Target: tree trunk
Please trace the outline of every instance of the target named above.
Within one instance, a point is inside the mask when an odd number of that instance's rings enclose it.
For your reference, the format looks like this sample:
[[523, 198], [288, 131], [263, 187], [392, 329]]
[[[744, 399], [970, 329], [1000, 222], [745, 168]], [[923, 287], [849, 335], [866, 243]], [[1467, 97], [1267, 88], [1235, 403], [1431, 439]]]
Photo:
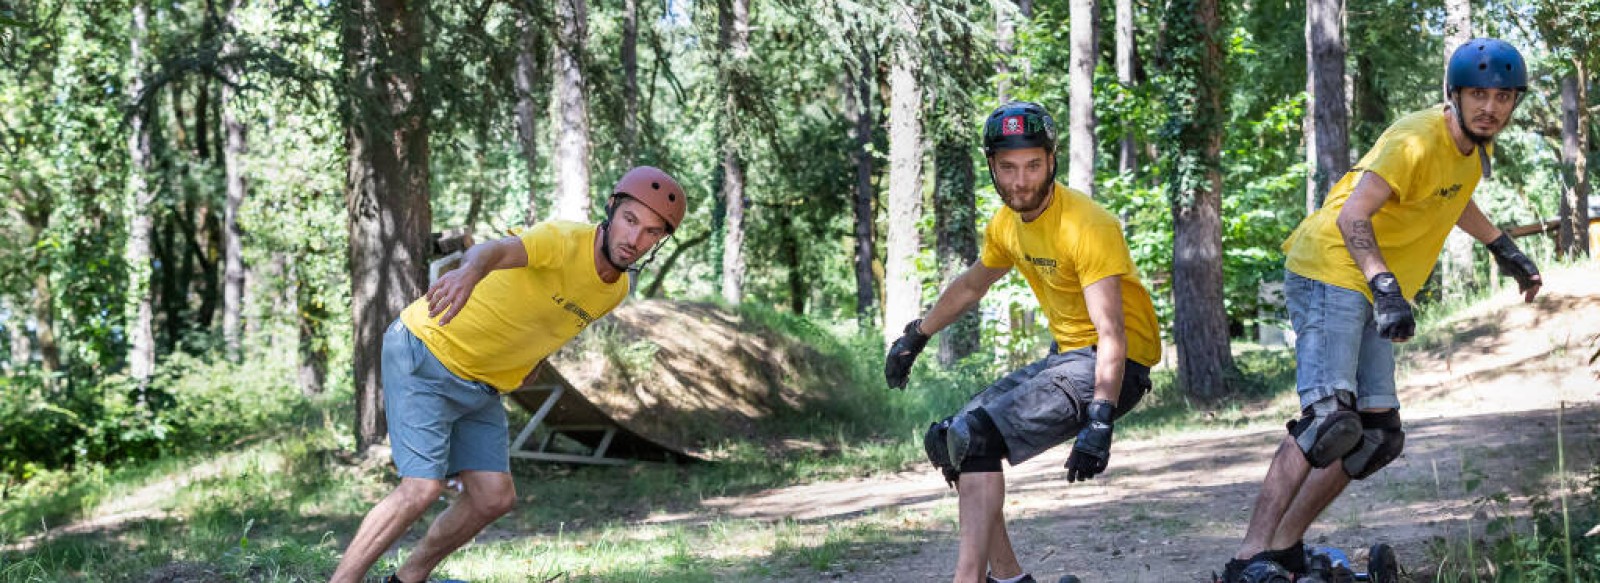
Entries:
[[346, 192], [349, 232], [349, 268], [351, 288], [357, 447], [363, 451], [385, 437], [380, 381], [382, 337], [387, 327], [410, 301], [420, 296], [425, 287], [431, 222], [429, 191], [428, 107], [421, 67], [426, 7], [419, 4], [403, 5], [377, 0], [360, 0], [346, 12], [344, 35], [348, 99], [347, 148], [349, 159]]
[[41, 268], [33, 277], [33, 288], [32, 307], [36, 345], [39, 352], [42, 371], [48, 375], [61, 370], [60, 351], [53, 330], [54, 324], [52, 304], [53, 294], [49, 280], [49, 271]]
[[327, 308], [316, 292], [316, 288], [307, 281], [299, 268], [291, 268], [295, 279], [293, 291], [297, 324], [297, 352], [298, 356], [297, 379], [304, 396], [318, 395], [324, 392], [327, 367], [327, 355], [323, 324], [329, 316]]
[[915, 267], [915, 260], [920, 248], [920, 237], [917, 226], [922, 214], [922, 138], [921, 115], [922, 91], [917, 75], [921, 67], [921, 54], [917, 44], [918, 14], [904, 6], [894, 9], [893, 55], [889, 83], [890, 90], [889, 135], [890, 180], [888, 191], [888, 223], [885, 266], [885, 301], [884, 344], [889, 345], [899, 335], [904, 324], [919, 317], [921, 312], [921, 281]]
[[[11, 326], [12, 338], [13, 362], [19, 368], [28, 365], [34, 347], [39, 351], [42, 371], [48, 375], [61, 369], [60, 351], [54, 333], [53, 302], [54, 295], [50, 282], [52, 267], [42, 256], [38, 245], [49, 225], [53, 208], [52, 201], [49, 194], [28, 195], [19, 190], [15, 191], [17, 204], [11, 211], [28, 229], [28, 238], [24, 241], [32, 266], [32, 292], [26, 313], [8, 302], [4, 306], [17, 324]], [[27, 311], [31, 313], [35, 336], [30, 339], [22, 322]]]
[[623, 152], [624, 166], [632, 167], [637, 154], [639, 125], [638, 120], [638, 97], [639, 93], [637, 76], [638, 16], [638, 0], [623, 0], [623, 30], [621, 52], [624, 82], [623, 91]]
[[1015, 51], [1015, 33], [1017, 17], [1004, 2], [997, 2], [995, 6], [996, 25], [995, 32], [995, 47], [998, 54], [996, 63], [997, 93], [998, 101], [1003, 105], [1011, 100], [1010, 89], [1012, 72], [1010, 63]]
[[541, 40], [533, 14], [523, 14], [518, 17], [519, 46], [513, 78], [516, 96], [515, 112], [517, 136], [528, 180], [527, 202], [524, 223], [530, 225], [539, 221], [536, 183], [538, 176], [537, 151], [537, 122], [540, 109], [535, 99], [538, 73], [543, 64], [538, 51]]
[[1588, 225], [1588, 202], [1590, 183], [1587, 167], [1587, 153], [1589, 149], [1589, 123], [1587, 111], [1586, 70], [1582, 60], [1573, 59], [1574, 72], [1563, 78], [1561, 94], [1563, 147], [1562, 155], [1565, 174], [1560, 207], [1560, 225], [1557, 235], [1557, 252], [1569, 256], [1587, 256], [1589, 248]]
[[1197, 47], [1198, 51], [1175, 50], [1171, 62], [1180, 75], [1192, 75], [1192, 89], [1182, 89], [1183, 94], [1170, 97], [1179, 126], [1172, 144], [1165, 148], [1176, 176], [1169, 182], [1174, 223], [1173, 275], [1174, 313], [1174, 337], [1178, 352], [1179, 379], [1187, 394], [1209, 402], [1232, 393], [1231, 382], [1234, 372], [1223, 292], [1223, 262], [1220, 213], [1221, 176], [1220, 155], [1226, 113], [1223, 107], [1223, 55], [1218, 30], [1220, 19], [1217, 0], [1194, 0], [1190, 2], [1174, 1], [1168, 18], [1193, 20], [1174, 27], [1191, 30], [1194, 37], [1173, 39], [1175, 44]]
[[851, 153], [856, 173], [852, 204], [854, 220], [854, 268], [856, 283], [856, 309], [858, 328], [863, 331], [873, 328], [877, 322], [875, 277], [873, 271], [875, 248], [875, 224], [874, 201], [875, 195], [872, 184], [873, 158], [869, 150], [875, 125], [872, 110], [872, 86], [876, 68], [876, 61], [864, 43], [859, 50], [860, 69], [850, 76], [851, 87], [846, 88], [846, 107], [853, 119], [854, 148]]
[[587, 29], [586, 0], [554, 0], [560, 28], [553, 57], [556, 107], [558, 112], [556, 143], [552, 158], [555, 171], [555, 185], [554, 218], [585, 222], [591, 219], [589, 156], [589, 135], [583, 62]]
[[1070, 118], [1068, 186], [1092, 196], [1094, 188], [1095, 138], [1097, 121], [1094, 111], [1093, 78], [1098, 59], [1098, 0], [1075, 0], [1070, 3], [1070, 41], [1069, 100]]
[[[1133, 6], [1133, 0], [1115, 0], [1116, 20], [1116, 66], [1119, 84], [1130, 89], [1135, 86], [1134, 71], [1136, 55], [1135, 50], [1135, 24]], [[1120, 145], [1119, 172], [1128, 175], [1137, 169], [1137, 145], [1131, 133], [1132, 128], [1125, 123], [1123, 129], [1125, 133]]]
[[723, 235], [723, 255], [721, 269], [721, 294], [725, 302], [731, 305], [738, 305], [743, 299], [742, 289], [746, 268], [743, 251], [745, 216], [744, 185], [745, 177], [736, 149], [730, 145], [725, 147], [723, 166], [723, 176], [721, 194], [726, 212]]
[[1309, 93], [1311, 97], [1310, 122], [1313, 139], [1307, 142], [1307, 154], [1313, 168], [1306, 204], [1308, 214], [1319, 208], [1332, 186], [1350, 169], [1348, 129], [1348, 109], [1345, 102], [1345, 44], [1343, 30], [1344, 0], [1308, 0], [1306, 16], [1306, 40]]
[[[976, 231], [975, 169], [970, 151], [970, 140], [964, 136], [949, 136], [938, 144], [935, 155], [936, 181], [934, 200], [937, 252], [942, 283], [941, 289], [946, 288], [956, 277], [977, 260], [978, 250]], [[978, 310], [970, 310], [942, 331], [938, 352], [939, 363], [947, 366], [977, 351], [980, 343], [980, 315]]]
[[0, 306], [11, 318], [6, 327], [9, 334], [9, 355], [10, 373], [14, 374], [24, 369], [31, 363], [32, 343], [27, 333], [24, 313], [16, 305], [9, 296], [0, 295]]
[[996, 20], [995, 47], [999, 54], [996, 66], [998, 80], [997, 91], [998, 100], [1002, 105], [1012, 99], [1010, 92], [1011, 78], [1016, 77], [1025, 83], [1030, 66], [1024, 61], [1021, 71], [1013, 74], [1010, 61], [1014, 57], [1016, 28], [1019, 22], [1025, 23], [1030, 20], [1033, 12], [1033, 0], [1016, 0], [1014, 13], [1006, 3], [996, 4]]
[[[239, 223], [239, 212], [247, 192], [247, 185], [242, 166], [248, 150], [247, 128], [236, 111], [235, 90], [225, 82], [221, 90], [221, 103], [225, 148], [224, 158], [226, 191], [224, 211], [224, 257], [223, 332], [226, 356], [230, 360], [236, 362], [240, 359], [241, 321], [245, 266], [242, 255], [242, 241], [243, 231]], [[228, 14], [228, 35], [224, 47], [224, 54], [231, 54], [235, 49], [232, 39], [238, 30], [237, 18], [242, 6], [242, 0], [234, 0]], [[241, 82], [241, 71], [237, 64], [226, 64], [222, 75], [234, 82]]]
[[727, 303], [736, 305], [742, 301], [746, 264], [743, 246], [745, 235], [745, 177], [739, 145], [743, 136], [739, 122], [741, 113], [736, 95], [743, 89], [744, 71], [750, 54], [749, 37], [749, 0], [720, 0], [719, 4], [719, 39], [722, 46], [722, 74], [724, 86], [724, 177], [721, 194], [726, 211], [724, 231], [721, 288], [723, 298]]
[[[128, 232], [124, 258], [128, 268], [127, 308], [125, 325], [129, 348], [127, 357], [130, 377], [140, 385], [139, 400], [143, 402], [143, 388], [153, 373], [155, 358], [155, 342], [151, 293], [151, 238], [154, 226], [152, 212], [155, 197], [148, 180], [153, 165], [151, 120], [149, 113], [155, 106], [153, 101], [147, 109], [136, 109], [129, 118], [129, 146], [130, 163], [127, 193]], [[132, 7], [132, 25], [130, 31], [130, 80], [128, 86], [128, 98], [135, 104], [145, 89], [143, 75], [147, 65], [144, 47], [148, 33], [149, 6], [147, 0], [135, 0]]]
[[[1440, 279], [1442, 295], [1449, 298], [1463, 298], [1477, 283], [1473, 252], [1475, 240], [1461, 229], [1452, 229], [1447, 237], [1443, 255], [1436, 272]], [[1445, 51], [1445, 64], [1456, 48], [1472, 38], [1471, 7], [1469, 0], [1446, 0]]]

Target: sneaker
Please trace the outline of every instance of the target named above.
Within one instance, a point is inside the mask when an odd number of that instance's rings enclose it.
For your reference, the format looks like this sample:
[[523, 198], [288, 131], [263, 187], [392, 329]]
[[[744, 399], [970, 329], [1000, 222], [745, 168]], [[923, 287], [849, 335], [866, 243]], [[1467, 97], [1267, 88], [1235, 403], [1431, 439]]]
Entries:
[[[1031, 575], [1025, 573], [1022, 577], [1017, 583], [1038, 583]], [[991, 576], [986, 576], [986, 583], [998, 583], [998, 580]]]

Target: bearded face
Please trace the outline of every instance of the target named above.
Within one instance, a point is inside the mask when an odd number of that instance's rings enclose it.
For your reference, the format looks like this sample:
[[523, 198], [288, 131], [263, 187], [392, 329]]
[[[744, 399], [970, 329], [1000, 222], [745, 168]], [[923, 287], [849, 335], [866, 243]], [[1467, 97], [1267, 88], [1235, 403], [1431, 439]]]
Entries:
[[998, 151], [990, 159], [990, 165], [997, 191], [1005, 205], [1026, 218], [1041, 211], [1053, 188], [1051, 181], [1054, 159], [1050, 152], [1041, 147]]
[[1484, 142], [1492, 139], [1507, 126], [1518, 100], [1516, 91], [1511, 89], [1466, 87], [1458, 90], [1456, 106], [1460, 108], [1460, 115], [1463, 131], [1476, 142]]

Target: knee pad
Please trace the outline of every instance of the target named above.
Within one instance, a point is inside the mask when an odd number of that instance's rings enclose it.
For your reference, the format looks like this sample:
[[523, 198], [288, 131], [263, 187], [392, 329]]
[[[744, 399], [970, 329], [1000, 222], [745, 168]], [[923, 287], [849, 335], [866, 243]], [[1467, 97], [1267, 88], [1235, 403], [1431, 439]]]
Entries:
[[1332, 395], [1321, 399], [1304, 408], [1301, 417], [1288, 423], [1287, 429], [1310, 465], [1315, 468], [1323, 468], [1342, 458], [1360, 445], [1363, 431], [1361, 417], [1355, 409], [1354, 395], [1347, 391], [1335, 391]]
[[1362, 440], [1359, 446], [1344, 456], [1344, 470], [1352, 479], [1361, 480], [1371, 475], [1397, 459], [1403, 450], [1405, 433], [1401, 430], [1401, 421], [1397, 410], [1391, 410], [1377, 413], [1359, 412], [1362, 426]]
[[948, 417], [930, 425], [924, 436], [924, 447], [927, 458], [936, 468], [940, 470], [949, 485], [954, 486], [959, 476], [959, 469], [950, 462], [947, 434], [952, 418]]
[[1003, 439], [989, 415], [980, 407], [951, 418], [949, 429], [946, 433], [947, 445], [951, 464], [960, 472], [1001, 472], [1001, 458], [1005, 455], [1006, 450]]

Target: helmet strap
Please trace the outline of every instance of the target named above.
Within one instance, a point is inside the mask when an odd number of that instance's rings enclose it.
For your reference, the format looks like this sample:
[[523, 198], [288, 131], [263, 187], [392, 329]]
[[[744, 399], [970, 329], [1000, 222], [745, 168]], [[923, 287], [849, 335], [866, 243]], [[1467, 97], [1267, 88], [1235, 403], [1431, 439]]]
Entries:
[[1492, 163], [1487, 151], [1486, 146], [1493, 138], [1478, 134], [1470, 129], [1464, 117], [1464, 109], [1460, 103], [1460, 91], [1456, 90], [1451, 92], [1449, 103], [1456, 116], [1459, 129], [1475, 144], [1480, 160], [1481, 175], [1483, 179], [1492, 179]]
[[621, 265], [613, 258], [610, 245], [611, 237], [610, 225], [617, 205], [615, 203], [617, 199], [615, 196], [608, 202], [606, 209], [606, 216], [599, 226], [602, 231], [602, 256], [613, 268], [620, 272], [627, 271], [629, 267]]

